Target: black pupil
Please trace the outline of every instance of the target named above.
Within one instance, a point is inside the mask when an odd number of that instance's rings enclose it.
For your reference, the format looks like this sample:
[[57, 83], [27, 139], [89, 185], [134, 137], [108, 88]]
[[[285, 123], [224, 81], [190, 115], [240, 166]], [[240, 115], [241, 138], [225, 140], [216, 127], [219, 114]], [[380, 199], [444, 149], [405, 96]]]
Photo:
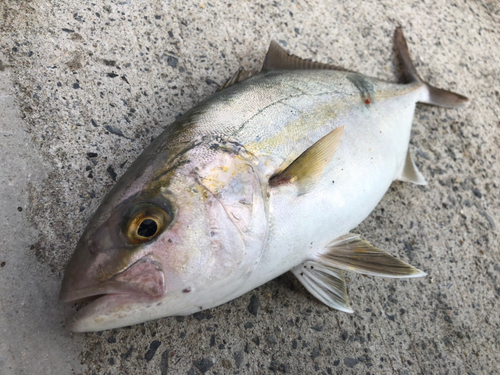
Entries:
[[156, 222], [154, 220], [150, 219], [145, 219], [147, 220], [142, 221], [138, 229], [137, 234], [142, 237], [150, 237], [154, 235], [157, 231], [158, 227]]

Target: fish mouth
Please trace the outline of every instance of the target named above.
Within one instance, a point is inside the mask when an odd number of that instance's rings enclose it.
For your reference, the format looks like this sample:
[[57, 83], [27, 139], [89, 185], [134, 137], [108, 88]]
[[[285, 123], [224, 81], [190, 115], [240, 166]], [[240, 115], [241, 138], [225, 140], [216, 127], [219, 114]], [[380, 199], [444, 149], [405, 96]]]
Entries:
[[[62, 287], [59, 298], [62, 302], [70, 304], [75, 303], [86, 302], [87, 304], [68, 319], [69, 329], [74, 330], [73, 328], [80, 318], [94, 314], [104, 306], [106, 306], [106, 310], [114, 310], [119, 309], [121, 305], [130, 302], [141, 302], [159, 300], [165, 293], [165, 277], [161, 263], [157, 261], [151, 256], [145, 256], [134, 263], [122, 272], [116, 274], [106, 281], [98, 282], [92, 285], [78, 288]], [[98, 306], [102, 306], [97, 311]]]

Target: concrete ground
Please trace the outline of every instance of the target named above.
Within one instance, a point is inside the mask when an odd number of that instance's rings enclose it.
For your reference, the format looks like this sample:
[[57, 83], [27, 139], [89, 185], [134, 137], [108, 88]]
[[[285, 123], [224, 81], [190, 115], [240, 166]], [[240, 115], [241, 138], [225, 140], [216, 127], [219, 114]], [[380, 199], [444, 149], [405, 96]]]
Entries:
[[[492, 1], [368, 1], [334, 2], [311, 0], [260, 2], [95, 0], [91, 2], [44, 0], [21, 1], [0, 1], [0, 236], [4, 239], [0, 247], [0, 374], [272, 374], [498, 374], [500, 369], [500, 266], [499, 243], [500, 209], [500, 149], [500, 3]], [[378, 279], [350, 274], [348, 288], [355, 313], [351, 315], [328, 309], [308, 294], [289, 273], [225, 305], [184, 318], [167, 318], [101, 333], [71, 334], [62, 327], [68, 309], [56, 300], [64, 268], [83, 229], [104, 195], [148, 143], [174, 118], [211, 93], [239, 67], [259, 68], [271, 38], [293, 53], [393, 81], [397, 78], [392, 33], [397, 25], [402, 25], [420, 75], [434, 85], [464, 94], [472, 100], [469, 107], [454, 111], [421, 105], [417, 107], [410, 149], [430, 186], [424, 187], [395, 182], [375, 211], [353, 232], [428, 273], [427, 278], [409, 281]]]

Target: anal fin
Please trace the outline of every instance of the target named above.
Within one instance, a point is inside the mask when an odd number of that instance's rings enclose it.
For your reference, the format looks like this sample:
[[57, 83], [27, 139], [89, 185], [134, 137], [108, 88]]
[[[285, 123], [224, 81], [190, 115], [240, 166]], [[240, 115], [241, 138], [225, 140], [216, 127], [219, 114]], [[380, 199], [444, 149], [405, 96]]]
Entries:
[[332, 267], [356, 272], [361, 274], [394, 278], [413, 278], [426, 276], [426, 273], [394, 257], [388, 253], [375, 247], [363, 240], [357, 234], [348, 234], [335, 240], [327, 246], [327, 252], [319, 256], [320, 261]]
[[335, 309], [350, 313], [354, 312], [349, 305], [349, 299], [347, 293], [343, 271], [324, 263], [320, 263], [312, 260], [307, 260], [292, 269], [293, 273], [309, 292], [315, 296], [319, 300], [328, 306]]
[[414, 163], [410, 153], [409, 149], [408, 149], [404, 167], [401, 174], [398, 178], [398, 180], [411, 182], [420, 185], [427, 185], [427, 182]]

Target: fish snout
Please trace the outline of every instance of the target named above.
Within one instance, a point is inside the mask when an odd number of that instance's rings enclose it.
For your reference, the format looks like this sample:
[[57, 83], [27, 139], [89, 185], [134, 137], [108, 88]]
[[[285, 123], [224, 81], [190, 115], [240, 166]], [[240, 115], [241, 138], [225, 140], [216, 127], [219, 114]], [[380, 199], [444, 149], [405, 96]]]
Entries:
[[65, 275], [59, 296], [60, 300], [66, 303], [70, 303], [90, 301], [97, 299], [105, 295], [131, 295], [155, 298], [163, 296], [166, 291], [165, 275], [161, 263], [150, 255], [146, 255], [138, 260], [122, 271], [103, 279], [102, 275], [105, 273], [101, 267], [92, 267], [87, 270], [70, 267]]

